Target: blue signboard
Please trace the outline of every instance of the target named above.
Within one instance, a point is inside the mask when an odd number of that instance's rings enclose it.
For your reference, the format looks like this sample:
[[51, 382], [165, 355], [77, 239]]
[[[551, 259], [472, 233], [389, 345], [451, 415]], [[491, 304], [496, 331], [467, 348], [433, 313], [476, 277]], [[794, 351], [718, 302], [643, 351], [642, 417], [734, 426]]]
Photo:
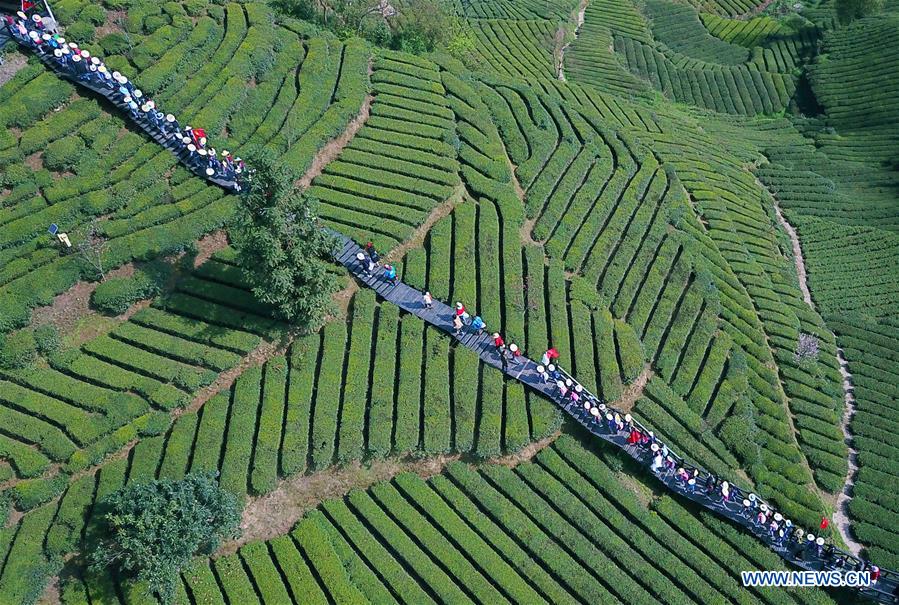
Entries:
[[49, 226], [48, 231], [50, 234], [55, 236], [59, 230], [58, 225], [54, 223]]

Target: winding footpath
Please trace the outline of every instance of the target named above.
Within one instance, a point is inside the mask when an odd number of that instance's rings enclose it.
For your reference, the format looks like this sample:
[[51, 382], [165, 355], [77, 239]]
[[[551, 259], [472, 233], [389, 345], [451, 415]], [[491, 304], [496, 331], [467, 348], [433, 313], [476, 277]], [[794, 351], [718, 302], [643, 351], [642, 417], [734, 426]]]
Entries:
[[582, 27], [585, 21], [585, 14], [588, 3], [589, 0], [582, 0], [579, 9], [576, 26], [574, 33], [574, 39], [562, 47], [559, 52], [558, 67], [558, 79], [561, 81], [567, 81], [564, 72], [564, 56], [567, 49], [577, 38]]
[[[356, 242], [338, 232], [334, 232], [339, 248], [335, 253], [335, 259], [363, 284], [378, 293], [383, 299], [416, 316], [454, 337], [462, 345], [476, 352], [482, 361], [552, 400], [567, 414], [594, 435], [614, 445], [642, 465], [649, 467], [653, 455], [649, 447], [629, 443], [627, 430], [620, 431], [612, 423], [605, 420], [605, 414], [625, 413], [609, 406], [584, 388], [582, 402], [574, 403], [561, 396], [555, 384], [545, 381], [537, 371], [537, 362], [526, 357], [504, 364], [489, 335], [477, 333], [466, 327], [457, 335], [452, 328], [454, 309], [443, 302], [435, 301], [430, 309], [425, 307], [421, 292], [400, 281], [388, 282], [383, 276], [364, 273], [355, 256], [363, 250]], [[835, 549], [833, 557], [826, 559], [821, 556], [811, 533], [797, 541], [785, 540], [779, 544], [765, 526], [755, 522], [754, 507], [743, 505], [748, 492], [732, 486], [733, 501], [724, 502], [714, 489], [708, 492], [680, 481], [669, 468], [653, 474], [668, 489], [739, 525], [754, 535], [785, 560], [804, 570], [861, 569], [863, 562], [851, 554]], [[860, 589], [860, 594], [883, 603], [892, 603], [892, 593], [899, 585], [899, 572], [884, 570], [877, 588]], [[41, 60], [56, 73], [109, 99], [128, 116], [132, 115], [124, 105], [105, 90], [72, 76], [46, 55], [40, 55]], [[179, 159], [193, 169], [179, 147], [138, 120], [132, 120], [159, 144], [178, 155]], [[776, 208], [779, 219], [791, 235], [806, 301], [810, 304], [811, 298], [804, 283], [805, 270], [801, 260], [801, 250], [795, 233]], [[700, 472], [696, 486], [702, 485], [710, 473], [671, 450], [675, 468], [679, 466], [696, 468]], [[239, 190], [234, 181], [221, 181], [194, 170], [198, 175], [231, 191]], [[634, 420], [633, 425], [646, 435], [650, 431]], [[585, 0], [579, 14], [579, 28], [586, 6]], [[28, 42], [15, 38], [26, 48], [30, 48]], [[756, 498], [757, 506], [765, 504], [760, 498]]]
[[[848, 370], [848, 363], [844, 356], [842, 348], [837, 348], [837, 356], [844, 394], [844, 412], [841, 419], [841, 427], [848, 450], [848, 469], [843, 488], [838, 495], [832, 519], [849, 551], [858, 558], [863, 546], [852, 537], [850, 521], [848, 517], [848, 506], [858, 469], [857, 462], [858, 452], [853, 446], [853, 437], [850, 427], [850, 423], [855, 413], [855, 400], [851, 374]], [[777, 219], [790, 238], [801, 292], [804, 300], [813, 311], [815, 307], [807, 283], [807, 274], [800, 242], [796, 231], [785, 218], [779, 206], [775, 200], [774, 209]]]

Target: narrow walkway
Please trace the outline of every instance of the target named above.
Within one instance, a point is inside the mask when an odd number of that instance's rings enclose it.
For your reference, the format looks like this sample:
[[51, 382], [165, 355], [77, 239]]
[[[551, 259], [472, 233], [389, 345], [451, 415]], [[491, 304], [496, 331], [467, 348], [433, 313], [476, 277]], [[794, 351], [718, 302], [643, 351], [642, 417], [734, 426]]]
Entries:
[[[453, 327], [454, 308], [443, 302], [435, 300], [430, 310], [424, 306], [422, 292], [400, 281], [393, 283], [387, 280], [380, 269], [374, 274], [365, 274], [355, 257], [363, 248], [343, 234], [333, 232], [338, 241], [339, 251], [335, 253], [335, 259], [362, 283], [376, 292], [380, 297], [456, 338], [460, 344], [476, 352], [483, 362], [540, 393], [560, 406], [562, 410], [596, 436], [614, 445], [642, 465], [649, 467], [652, 463], [653, 453], [648, 446], [628, 443], [628, 430], [620, 431], [605, 419], [605, 414], [626, 414], [603, 403], [594, 395], [585, 389], [583, 393], [587, 407], [561, 397], [555, 384], [545, 382], [537, 370], [538, 362], [523, 356], [519, 361], [510, 361], [504, 366], [489, 334], [478, 334], [466, 326], [461, 335], [455, 335]], [[670, 490], [740, 525], [758, 538], [785, 560], [805, 570], [861, 570], [866, 562], [831, 545], [820, 547], [814, 534], [803, 531], [804, 538], [778, 540], [769, 530], [768, 524], [758, 524], [755, 516], [762, 505], [773, 515], [777, 510], [756, 496], [756, 505], [749, 505], [749, 494], [732, 485], [730, 502], [723, 502], [717, 490], [708, 493], [704, 486], [710, 473], [672, 451], [675, 467], [694, 468], [699, 471], [696, 485], [691, 486], [676, 477], [673, 468], [654, 473], [656, 478]], [[879, 602], [892, 604], [892, 593], [899, 584], [899, 573], [884, 569], [877, 587], [860, 590], [860, 594]], [[646, 435], [650, 431], [634, 420], [633, 425]], [[791, 527], [791, 533], [798, 532], [798, 528]], [[780, 517], [782, 528], [786, 520]]]
[[[851, 373], [848, 370], [848, 363], [841, 348], [837, 348], [837, 357], [844, 395], [844, 410], [840, 425], [848, 451], [848, 468], [843, 487], [837, 497], [832, 518], [844, 542], [852, 554], [858, 557], [864, 547], [852, 537], [851, 522], [848, 515], [848, 505], [851, 500], [855, 480], [858, 470], [857, 462], [858, 456], [857, 450], [853, 447], [853, 436], [850, 429], [850, 423], [855, 413], [855, 399]], [[804, 301], [812, 310], [816, 310], [808, 287], [806, 270], [802, 250], [797, 232], [787, 220], [775, 198], [774, 209], [777, 219], [788, 235], [790, 240], [800, 288]]]
[[[234, 178], [227, 177], [223, 171], [209, 171], [196, 160], [194, 155], [181, 140], [174, 136], [168, 135], [148, 118], [137, 117], [133, 115], [128, 105], [118, 91], [118, 84], [111, 88], [89, 79], [78, 77], [74, 65], [71, 61], [65, 64], [52, 53], [52, 49], [48, 45], [46, 53], [35, 50], [33, 42], [27, 36], [23, 36], [12, 24], [2, 26], [17, 43], [25, 49], [30, 50], [52, 71], [58, 76], [68, 80], [81, 87], [85, 88], [106, 99], [116, 107], [137, 126], [161, 146], [175, 154], [180, 162], [195, 175], [232, 192], [240, 191], [240, 183]], [[97, 78], [96, 72], [88, 72], [90, 78]], [[80, 63], [88, 64], [87, 60]]]

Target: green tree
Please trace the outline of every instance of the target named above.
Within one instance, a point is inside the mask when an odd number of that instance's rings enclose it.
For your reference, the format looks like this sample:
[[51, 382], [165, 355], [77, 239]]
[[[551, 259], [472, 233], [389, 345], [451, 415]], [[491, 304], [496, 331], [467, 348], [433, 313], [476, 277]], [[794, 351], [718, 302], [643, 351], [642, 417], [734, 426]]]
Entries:
[[334, 238], [322, 229], [316, 216], [317, 201], [312, 197], [297, 191], [290, 176], [267, 155], [261, 155], [253, 160], [254, 173], [250, 185], [244, 192], [230, 235], [246, 277], [255, 296], [261, 301], [274, 306], [279, 317], [308, 329], [318, 329], [333, 306], [331, 295], [339, 289], [336, 279], [324, 259], [330, 258], [335, 246]]
[[242, 510], [238, 500], [233, 494], [221, 489], [213, 473], [194, 473], [179, 481], [164, 479], [129, 485], [111, 494], [102, 501], [101, 520], [105, 536], [91, 554], [91, 569], [98, 573], [110, 566], [147, 584], [149, 591], [158, 593], [164, 603], [171, 603], [174, 599], [179, 572], [196, 553], [209, 554], [217, 549], [222, 539], [237, 537]]
[[877, 13], [882, 9], [884, 4], [884, 0], [836, 0], [836, 9], [837, 15], [841, 23], [847, 24], [856, 19], [862, 18]]

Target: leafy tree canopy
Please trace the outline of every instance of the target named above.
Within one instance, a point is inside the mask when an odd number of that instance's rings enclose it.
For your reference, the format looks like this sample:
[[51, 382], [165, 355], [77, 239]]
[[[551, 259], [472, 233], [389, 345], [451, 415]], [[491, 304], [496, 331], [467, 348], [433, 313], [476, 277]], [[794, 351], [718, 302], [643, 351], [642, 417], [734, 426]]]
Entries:
[[847, 24], [856, 19], [862, 18], [877, 13], [883, 8], [884, 0], [836, 0], [836, 7], [837, 15], [841, 23]]
[[180, 571], [196, 553], [208, 554], [217, 549], [222, 539], [238, 536], [242, 508], [234, 495], [220, 488], [215, 476], [210, 473], [194, 473], [179, 481], [164, 479], [129, 485], [111, 494], [102, 502], [103, 510], [101, 521], [107, 535], [91, 554], [91, 567], [96, 573], [112, 567], [147, 584], [149, 591], [158, 593], [165, 603], [173, 601]]
[[331, 295], [338, 289], [336, 278], [325, 261], [332, 254], [335, 245], [333, 237], [322, 229], [316, 215], [317, 201], [310, 196], [296, 191], [289, 175], [268, 156], [261, 155], [253, 160], [254, 173], [251, 185], [242, 194], [240, 204], [230, 235], [253, 292], [260, 301], [272, 305], [280, 317], [308, 329], [318, 328], [332, 307]]

